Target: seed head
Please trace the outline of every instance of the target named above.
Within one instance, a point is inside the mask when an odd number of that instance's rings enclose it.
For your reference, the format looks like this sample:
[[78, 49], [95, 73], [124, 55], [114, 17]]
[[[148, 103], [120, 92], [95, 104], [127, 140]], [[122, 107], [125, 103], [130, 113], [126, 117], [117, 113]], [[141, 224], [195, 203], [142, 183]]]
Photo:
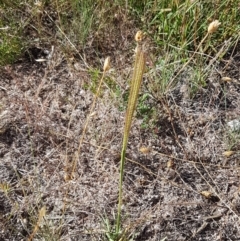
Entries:
[[110, 57], [107, 57], [104, 62], [104, 67], [103, 68], [104, 72], [108, 71], [110, 68]]
[[221, 23], [217, 20], [215, 20], [211, 22], [208, 27], [208, 33], [211, 34], [217, 31], [217, 30]]
[[143, 146], [141, 147], [140, 147], [139, 151], [144, 154], [149, 154], [151, 152], [151, 148]]
[[137, 42], [141, 42], [143, 39], [144, 35], [142, 31], [138, 31], [135, 36], [135, 41]]
[[224, 155], [222, 156], [228, 157], [232, 156], [234, 153], [234, 151], [228, 150], [230, 151], [226, 151], [222, 153]]
[[39, 214], [39, 220], [42, 220], [43, 217], [46, 216], [46, 207], [44, 206], [40, 209]]

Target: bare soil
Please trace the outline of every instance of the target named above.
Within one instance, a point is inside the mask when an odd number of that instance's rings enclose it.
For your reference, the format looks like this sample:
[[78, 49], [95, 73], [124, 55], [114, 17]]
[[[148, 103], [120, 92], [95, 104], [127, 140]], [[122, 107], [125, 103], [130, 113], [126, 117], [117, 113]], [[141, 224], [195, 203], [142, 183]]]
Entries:
[[[32, 62], [25, 59], [20, 62], [10, 66], [1, 67], [0, 88], [0, 182], [1, 186], [0, 199], [0, 240], [27, 240], [37, 223], [39, 210], [46, 205], [46, 218], [41, 224], [34, 240], [104, 240], [106, 227], [103, 220], [109, 219], [110, 225], [115, 223], [118, 197], [119, 158], [121, 147], [123, 126], [125, 114], [123, 97], [128, 88], [127, 81], [131, 72], [132, 44], [125, 42], [123, 54], [114, 53], [112, 68], [107, 77], [116, 80], [120, 87], [120, 96], [105, 84], [90, 120], [81, 150], [79, 158], [75, 159], [83, 129], [94, 95], [89, 87], [93, 77], [80, 60], [68, 61], [55, 51], [53, 59], [47, 62]], [[154, 128], [145, 129], [141, 128], [142, 119], [136, 117], [133, 123], [128, 148], [124, 184], [123, 227], [134, 234], [134, 241], [158, 241], [166, 237], [170, 241], [201, 241], [240, 240], [240, 165], [239, 160], [240, 136], [239, 131], [231, 131], [227, 125], [230, 120], [240, 120], [240, 48], [238, 48], [217, 65], [208, 78], [206, 87], [200, 89], [191, 99], [187, 90], [190, 77], [182, 78], [171, 92], [157, 100], [153, 98], [150, 103], [158, 111]], [[69, 174], [75, 160], [77, 164], [75, 175], [70, 181]], [[230, 150], [234, 153], [228, 157], [223, 153]], [[224, 76], [232, 79], [227, 82], [221, 80]], [[143, 83], [142, 94], [147, 89]], [[146, 74], [144, 83], [148, 82]]]

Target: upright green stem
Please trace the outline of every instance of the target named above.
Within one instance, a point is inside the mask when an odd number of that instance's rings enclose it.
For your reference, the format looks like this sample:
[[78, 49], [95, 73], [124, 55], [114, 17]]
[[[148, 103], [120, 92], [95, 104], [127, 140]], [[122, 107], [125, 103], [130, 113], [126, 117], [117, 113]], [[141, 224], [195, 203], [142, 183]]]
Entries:
[[121, 154], [120, 169], [119, 186], [119, 190], [118, 207], [117, 220], [116, 229], [116, 233], [119, 234], [121, 218], [121, 214], [122, 200], [122, 191], [123, 181], [124, 167], [125, 157], [126, 149], [125, 146], [122, 150]]

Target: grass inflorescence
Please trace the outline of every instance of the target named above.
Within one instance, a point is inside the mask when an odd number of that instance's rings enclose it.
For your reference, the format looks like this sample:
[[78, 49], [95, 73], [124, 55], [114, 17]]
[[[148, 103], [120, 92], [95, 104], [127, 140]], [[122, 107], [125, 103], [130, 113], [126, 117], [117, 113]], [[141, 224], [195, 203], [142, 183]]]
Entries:
[[144, 71], [145, 69], [145, 55], [143, 43], [143, 33], [140, 31], [138, 31], [135, 36], [135, 39], [137, 43], [135, 61], [133, 72], [132, 83], [131, 81], [130, 93], [128, 101], [128, 105], [126, 115], [124, 131], [123, 136], [122, 150], [121, 155], [120, 167], [119, 190], [118, 212], [117, 217], [116, 229], [116, 233], [119, 234], [120, 230], [121, 214], [122, 203], [123, 193], [122, 188], [123, 190], [123, 181], [124, 171], [125, 157], [127, 146], [130, 131], [134, 110], [135, 112], [138, 95], [142, 80]]

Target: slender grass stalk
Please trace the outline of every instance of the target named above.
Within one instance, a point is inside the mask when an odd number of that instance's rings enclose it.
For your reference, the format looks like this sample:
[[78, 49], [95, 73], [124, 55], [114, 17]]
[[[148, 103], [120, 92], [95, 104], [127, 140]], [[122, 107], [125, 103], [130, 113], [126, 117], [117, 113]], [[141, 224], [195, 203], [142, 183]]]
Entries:
[[96, 103], [97, 98], [98, 98], [103, 81], [106, 73], [110, 68], [110, 57], [107, 57], [105, 60], [103, 68], [103, 73], [100, 81], [98, 87], [96, 94], [94, 97], [92, 104], [90, 108], [90, 111], [88, 116], [85, 122], [85, 124], [83, 130], [82, 135], [79, 141], [78, 149], [75, 153], [75, 156], [70, 177], [70, 179], [73, 179], [75, 171], [77, 166], [77, 162], [78, 162], [81, 149], [82, 144], [86, 133], [87, 127], [89, 123], [91, 116], [92, 113]]
[[192, 60], [199, 49], [202, 45], [205, 40], [213, 33], [216, 32], [221, 23], [217, 20], [212, 21], [209, 25], [208, 28], [208, 29], [206, 34], [201, 41], [197, 47], [194, 53], [193, 54], [188, 60], [177, 73], [174, 77], [169, 83], [168, 85], [168, 89], [170, 89], [170, 87], [173, 82], [186, 67]]
[[137, 42], [136, 54], [133, 73], [132, 81], [130, 90], [130, 94], [128, 104], [126, 116], [125, 121], [125, 125], [124, 129], [122, 146], [121, 157], [120, 165], [119, 188], [119, 192], [118, 209], [116, 227], [116, 234], [119, 235], [121, 218], [122, 196], [123, 177], [124, 173], [125, 156], [127, 145], [133, 114], [136, 107], [137, 100], [140, 87], [142, 81], [143, 75], [145, 68], [145, 58], [144, 47], [142, 42], [143, 38], [143, 33], [139, 30], [135, 36], [135, 39]]
[[41, 223], [46, 214], [46, 207], [44, 206], [40, 209], [39, 213], [37, 223], [35, 224], [33, 232], [31, 234], [27, 240], [28, 241], [32, 241], [34, 237], [38, 231]]

